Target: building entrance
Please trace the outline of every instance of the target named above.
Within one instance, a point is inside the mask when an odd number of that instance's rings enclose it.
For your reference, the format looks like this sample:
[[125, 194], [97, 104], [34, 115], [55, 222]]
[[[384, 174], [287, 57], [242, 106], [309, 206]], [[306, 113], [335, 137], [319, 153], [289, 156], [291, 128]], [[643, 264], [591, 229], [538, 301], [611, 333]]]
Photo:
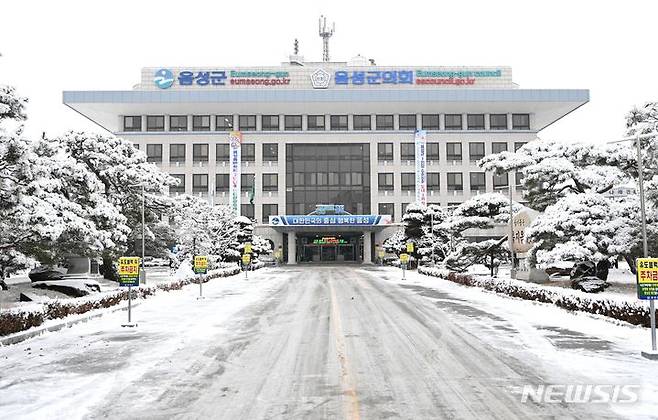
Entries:
[[363, 235], [337, 234], [332, 234], [322, 233], [320, 234], [298, 234], [297, 241], [297, 253], [300, 257], [300, 262], [358, 262], [362, 261]]

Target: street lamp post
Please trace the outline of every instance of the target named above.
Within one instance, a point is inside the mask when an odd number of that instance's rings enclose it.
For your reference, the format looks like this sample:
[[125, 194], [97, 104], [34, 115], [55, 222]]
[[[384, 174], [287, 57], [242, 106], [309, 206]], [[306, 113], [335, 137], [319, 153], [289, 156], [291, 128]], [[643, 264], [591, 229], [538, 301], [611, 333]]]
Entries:
[[146, 284], [146, 278], [144, 262], [145, 252], [145, 186], [143, 182], [139, 184], [132, 184], [128, 187], [141, 187], [142, 202], [141, 209], [141, 223], [142, 227], [141, 244], [140, 275], [140, 284]]
[[[608, 144], [619, 143], [629, 141], [634, 141], [636, 146], [637, 156], [638, 183], [639, 191], [641, 219], [641, 227], [643, 246], [643, 257], [648, 259], [648, 246], [646, 224], [646, 215], [644, 189], [643, 176], [644, 171], [641, 150], [641, 145], [640, 140], [656, 137], [658, 133], [640, 134], [638, 130], [635, 136], [624, 138], [620, 140], [607, 142]], [[642, 356], [651, 359], [658, 359], [658, 353], [656, 345], [656, 328], [655, 305], [654, 300], [650, 300], [650, 311], [651, 339], [652, 345], [651, 352], [641, 352]], [[658, 128], [655, 124], [654, 131]]]

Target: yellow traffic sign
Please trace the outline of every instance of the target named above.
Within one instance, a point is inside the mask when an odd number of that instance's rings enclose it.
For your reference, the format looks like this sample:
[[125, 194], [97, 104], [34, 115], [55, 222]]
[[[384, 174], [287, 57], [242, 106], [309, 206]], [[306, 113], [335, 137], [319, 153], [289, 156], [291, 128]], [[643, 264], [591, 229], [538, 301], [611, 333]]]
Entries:
[[194, 270], [195, 274], [205, 274], [207, 273], [208, 263], [208, 257], [206, 256], [194, 256]]
[[407, 253], [413, 253], [414, 251], [414, 244], [412, 243], [407, 243], [406, 245], [406, 249]]
[[658, 300], [658, 258], [639, 258], [637, 261], [637, 286], [638, 298], [644, 300]]
[[251, 255], [249, 254], [243, 254], [242, 257], [242, 261], [244, 265], [248, 265], [250, 263], [251, 259]]
[[401, 253], [403, 254], [400, 254], [400, 262], [404, 264], [408, 263], [409, 259], [409, 255], [405, 253]]
[[118, 270], [120, 279], [120, 286], [139, 286], [139, 277], [140, 257], [119, 257], [119, 266]]
[[248, 243], [245, 244], [244, 248], [244, 252], [248, 254], [251, 254], [252, 252], [252, 244], [248, 242]]

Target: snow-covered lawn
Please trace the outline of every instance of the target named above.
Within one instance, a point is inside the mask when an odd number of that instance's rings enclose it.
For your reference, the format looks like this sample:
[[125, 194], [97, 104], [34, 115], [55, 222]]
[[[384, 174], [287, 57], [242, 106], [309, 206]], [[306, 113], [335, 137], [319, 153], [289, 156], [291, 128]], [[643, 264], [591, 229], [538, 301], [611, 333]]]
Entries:
[[[436, 291], [434, 298], [431, 293], [425, 293], [428, 298], [436, 300], [438, 307], [463, 317], [463, 322], [477, 324], [476, 328], [482, 331], [481, 338], [489, 342], [495, 347], [499, 345], [518, 349], [519, 357], [530, 360], [539, 359], [543, 363], [564, 369], [569, 367], [594, 379], [599, 384], [641, 385], [640, 404], [612, 406], [619, 412], [631, 416], [654, 416], [658, 410], [658, 362], [645, 359], [639, 354], [643, 350], [649, 350], [651, 345], [649, 329], [585, 313], [567, 311], [549, 304], [523, 300], [489, 292], [477, 287], [467, 287], [442, 279], [428, 276], [412, 271], [406, 273], [406, 280], [401, 280], [401, 270], [393, 268], [383, 268], [387, 273], [387, 279], [408, 288], [418, 286]], [[460, 302], [475, 303], [481, 312], [459, 314]]]
[[[158, 294], [144, 301], [134, 309], [133, 318], [139, 325], [135, 328], [121, 328], [128, 318], [125, 311], [109, 313], [102, 317], [56, 332], [48, 333], [15, 345], [0, 347], [0, 418], [39, 418], [60, 419], [79, 418], [89, 414], [89, 408], [115, 390], [150, 371], [166, 371], [166, 375], [176, 375], [182, 365], [189, 366], [192, 359], [203, 363], [203, 350], [211, 340], [219, 340], [228, 333], [223, 322], [245, 307], [267, 297], [286, 278], [268, 269], [249, 273], [248, 281], [242, 274], [212, 280], [203, 287], [205, 299], [197, 300], [199, 290], [197, 285], [188, 285], [181, 290]], [[148, 399], [151, 395], [135, 395], [135, 398]], [[116, 404], [130, 404], [130, 401], [117, 401]], [[153, 386], [157, 387], [158, 378], [153, 378]]]

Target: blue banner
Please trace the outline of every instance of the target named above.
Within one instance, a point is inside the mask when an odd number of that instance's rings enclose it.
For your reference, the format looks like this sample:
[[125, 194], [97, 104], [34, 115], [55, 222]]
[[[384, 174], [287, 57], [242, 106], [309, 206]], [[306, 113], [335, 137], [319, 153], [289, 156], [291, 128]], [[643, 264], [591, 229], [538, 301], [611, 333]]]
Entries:
[[269, 221], [269, 226], [366, 226], [387, 225], [392, 223], [391, 219], [389, 215], [282, 215], [280, 216], [270, 216]]

